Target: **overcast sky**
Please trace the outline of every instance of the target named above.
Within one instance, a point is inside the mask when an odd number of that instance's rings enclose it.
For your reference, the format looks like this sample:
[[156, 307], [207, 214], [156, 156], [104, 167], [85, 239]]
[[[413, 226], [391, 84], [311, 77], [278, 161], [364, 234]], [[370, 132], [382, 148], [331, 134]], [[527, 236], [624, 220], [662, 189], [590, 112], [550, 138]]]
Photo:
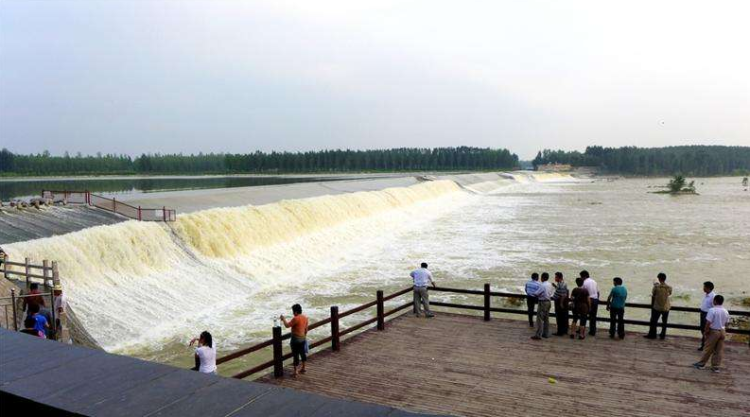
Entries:
[[654, 146], [689, 144], [750, 145], [750, 1], [550, 1], [268, 0], [132, 0], [128, 1], [4, 0], [0, 2], [0, 146], [19, 152], [141, 153], [146, 152], [237, 152], [331, 148], [435, 147], [464, 145], [506, 147], [528, 159], [540, 148], [584, 149], [588, 144]]

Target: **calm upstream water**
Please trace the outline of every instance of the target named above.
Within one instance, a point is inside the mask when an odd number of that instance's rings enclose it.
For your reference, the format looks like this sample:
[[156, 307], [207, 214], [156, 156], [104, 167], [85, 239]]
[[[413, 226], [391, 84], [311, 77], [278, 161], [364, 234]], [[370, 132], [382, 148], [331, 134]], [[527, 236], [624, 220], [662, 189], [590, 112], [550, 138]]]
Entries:
[[124, 194], [201, 189], [227, 188], [285, 184], [307, 182], [334, 181], [342, 178], [331, 176], [186, 176], [164, 176], [162, 177], [101, 177], [38, 179], [0, 179], [0, 201], [7, 201], [18, 198], [39, 197], [42, 190], [55, 190], [82, 191], [87, 190], [94, 193], [110, 194]]
[[[664, 271], [674, 289], [674, 305], [698, 306], [701, 298], [701, 283], [708, 279], [716, 283], [718, 292], [727, 296], [729, 306], [738, 307], [743, 298], [750, 297], [747, 273], [750, 269], [750, 192], [744, 191], [739, 178], [697, 179], [698, 196], [674, 196], [647, 193], [668, 180], [661, 178], [535, 183], [507, 185], [488, 195], [457, 195], [424, 205], [417, 212], [408, 214], [408, 221], [393, 221], [400, 227], [368, 232], [346, 242], [346, 248], [292, 262], [298, 267], [296, 279], [284, 279], [252, 296], [230, 313], [206, 319], [195, 327], [195, 334], [207, 327], [220, 342], [220, 349], [226, 352], [270, 337], [272, 319], [281, 313], [289, 314], [289, 305], [300, 302], [314, 321], [327, 317], [329, 305], [338, 305], [344, 309], [372, 300], [378, 288], [390, 292], [409, 286], [408, 272], [422, 260], [429, 263], [439, 285], [478, 289], [488, 281], [494, 289], [521, 292], [529, 273], [562, 271], [570, 283], [581, 269], [588, 269], [598, 282], [604, 298], [615, 275], [623, 278], [632, 302], [648, 302], [651, 286], [659, 272]], [[185, 335], [155, 344], [125, 349], [125, 353], [182, 366], [192, 366], [191, 351], [184, 345], [191, 335]], [[479, 304], [479, 297], [435, 294], [433, 298]], [[228, 374], [261, 360], [257, 357], [222, 368], [222, 374]], [[695, 317], [675, 313], [669, 319], [674, 322], [692, 322]], [[630, 309], [625, 317], [646, 319], [646, 311]], [[360, 320], [370, 312], [344, 320], [344, 326]], [[312, 337], [325, 337], [325, 330], [318, 330]], [[292, 257], [299, 253], [290, 248]]]

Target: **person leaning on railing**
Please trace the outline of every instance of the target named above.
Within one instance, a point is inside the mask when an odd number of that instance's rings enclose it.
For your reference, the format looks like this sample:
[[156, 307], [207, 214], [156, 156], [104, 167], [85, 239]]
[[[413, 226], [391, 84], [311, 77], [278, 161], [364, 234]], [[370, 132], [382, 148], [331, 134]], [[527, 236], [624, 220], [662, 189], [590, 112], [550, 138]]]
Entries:
[[421, 309], [420, 304], [424, 306], [425, 314], [427, 318], [435, 317], [431, 311], [429, 305], [428, 285], [436, 286], [432, 274], [428, 269], [428, 264], [423, 262], [418, 269], [411, 272], [410, 276], [413, 280], [414, 289], [413, 293], [414, 313], [416, 317], [420, 317], [421, 313]]
[[539, 290], [541, 288], [541, 284], [539, 282], [539, 274], [535, 272], [536, 273], [532, 273], [530, 281], [526, 282], [525, 287], [525, 292], [527, 296], [526, 300], [527, 302], [527, 312], [528, 316], [529, 326], [533, 328], [534, 326], [534, 310], [536, 305], [538, 301], [536, 294]]

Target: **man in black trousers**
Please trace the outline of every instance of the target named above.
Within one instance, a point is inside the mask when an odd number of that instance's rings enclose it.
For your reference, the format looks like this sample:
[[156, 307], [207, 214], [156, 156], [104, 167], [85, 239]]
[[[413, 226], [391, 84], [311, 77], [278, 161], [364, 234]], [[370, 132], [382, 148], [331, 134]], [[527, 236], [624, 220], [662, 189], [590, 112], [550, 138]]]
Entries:
[[531, 275], [531, 280], [526, 283], [525, 288], [525, 292], [527, 295], [527, 310], [529, 323], [530, 327], [534, 327], [534, 321], [533, 323], [534, 314], [534, 310], [538, 300], [537, 296], [535, 295], [540, 288], [541, 288], [541, 284], [539, 282], [539, 274], [535, 272]]
[[557, 271], [555, 274], [555, 293], [553, 297], [555, 305], [555, 310], [557, 329], [556, 336], [563, 336], [567, 335], [569, 326], [567, 305], [569, 297], [569, 292], [562, 273]]

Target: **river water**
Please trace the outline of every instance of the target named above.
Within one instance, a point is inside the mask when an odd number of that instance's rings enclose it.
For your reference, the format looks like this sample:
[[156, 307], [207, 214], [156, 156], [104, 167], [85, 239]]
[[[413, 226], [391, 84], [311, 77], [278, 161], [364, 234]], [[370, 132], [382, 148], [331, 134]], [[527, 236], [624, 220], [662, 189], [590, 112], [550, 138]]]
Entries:
[[[116, 282], [116, 292], [82, 281], [70, 281], [72, 295], [87, 314], [86, 327], [98, 334], [116, 335], [104, 338], [108, 350], [181, 366], [192, 366], [192, 355], [185, 342], [202, 330], [211, 330], [222, 354], [269, 338], [274, 318], [299, 302], [313, 321], [327, 317], [331, 304], [343, 310], [373, 300], [377, 289], [393, 292], [411, 284], [407, 274], [421, 262], [428, 262], [439, 285], [480, 290], [486, 282], [495, 290], [520, 292], [531, 272], [563, 272], [570, 284], [579, 271], [586, 268], [597, 281], [605, 298], [614, 276], [623, 277], [631, 302], [647, 302], [656, 274], [664, 271], [674, 289], [673, 305], [699, 306], [703, 281], [712, 280], [730, 307], [739, 307], [743, 299], [750, 296], [747, 281], [750, 268], [750, 192], [744, 191], [739, 178], [712, 178], [696, 180], [699, 195], [670, 196], [649, 193], [668, 181], [664, 178], [604, 180], [510, 181], [481, 189], [483, 193], [471, 194], [451, 184], [432, 184], [418, 191], [378, 192], [341, 202], [341, 196], [311, 200], [315, 203], [287, 203], [261, 214], [238, 208], [185, 215], [173, 229], [180, 242], [211, 261], [181, 259], [169, 265], [146, 259], [138, 260], [157, 272], [146, 272], [125, 262], [116, 274], [101, 269], [101, 279]], [[64, 251], [77, 244], [90, 246], [93, 240], [118, 252], [117, 243], [91, 233], [74, 241], [12, 245], [11, 251], [40, 256], [50, 252], [73, 259], [81, 253]], [[154, 226], [118, 225], [125, 241], [145, 232], [160, 233]], [[434, 294], [433, 298], [480, 305], [481, 296]], [[221, 373], [227, 375], [264, 359], [263, 354], [221, 368]], [[155, 254], [171, 244], [166, 233], [163, 241], [154, 234]], [[343, 327], [371, 316], [371, 311], [344, 319]], [[693, 323], [693, 315], [673, 314], [669, 321]], [[645, 319], [648, 312], [631, 308], [625, 317]], [[133, 306], [121, 293], [144, 300], [144, 306]], [[223, 231], [220, 237], [207, 236], [206, 227]], [[177, 249], [157, 256], [168, 259], [180, 256]], [[130, 316], [127, 321], [110, 327], [116, 316]], [[326, 336], [324, 328], [311, 334], [313, 339]], [[122, 258], [137, 256], [122, 248]], [[111, 302], [99, 302], [96, 297], [111, 297]], [[254, 240], [256, 235], [267, 237], [263, 242]], [[259, 216], [258, 224], [246, 219]], [[97, 313], [106, 307], [116, 311]], [[231, 228], [242, 230], [235, 237]]]
[[41, 196], [41, 190], [68, 191], [85, 191], [112, 196], [127, 194], [139, 194], [164, 191], [172, 191], [260, 186], [310, 182], [333, 181], [343, 178], [339, 176], [322, 176], [300, 175], [295, 176], [251, 175], [237, 175], [235, 176], [192, 176], [110, 177], [32, 178], [0, 178], [0, 201], [9, 201], [15, 199], [24, 199]]

